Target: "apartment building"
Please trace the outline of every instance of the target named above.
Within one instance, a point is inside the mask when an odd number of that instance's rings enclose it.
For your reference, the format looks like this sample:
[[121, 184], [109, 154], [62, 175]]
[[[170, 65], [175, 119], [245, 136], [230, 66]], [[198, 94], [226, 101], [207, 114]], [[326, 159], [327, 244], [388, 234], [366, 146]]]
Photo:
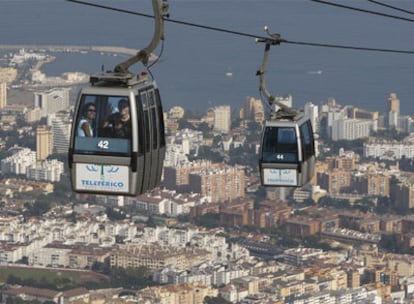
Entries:
[[243, 167], [233, 167], [222, 164], [221, 166], [211, 170], [211, 168], [196, 172], [192, 172], [189, 177], [189, 188], [190, 192], [200, 193], [205, 196], [211, 197], [211, 202], [221, 202], [234, 200], [234, 199], [245, 196], [245, 173]]
[[253, 121], [257, 123], [263, 123], [263, 122], [265, 118], [264, 110], [262, 100], [251, 97], [247, 97], [244, 107], [241, 108], [240, 113], [240, 118], [244, 120]]
[[201, 249], [185, 247], [186, 248], [180, 248], [168, 246], [164, 247], [156, 244], [142, 245], [136, 245], [128, 244], [119, 248], [119, 250], [112, 252], [110, 256], [110, 265], [113, 266], [126, 268], [131, 267], [136, 268], [142, 266], [146, 267], [151, 271], [156, 271], [170, 264], [182, 270], [190, 268], [195, 265], [200, 264], [211, 259], [212, 258], [211, 253], [205, 250]]
[[138, 303], [148, 303], [171, 304], [203, 304], [206, 297], [216, 297], [218, 294], [218, 289], [210, 287], [198, 283], [193, 284], [172, 285], [162, 286], [148, 287], [139, 291], [138, 296], [143, 301]]
[[392, 186], [391, 193], [391, 198], [394, 202], [395, 206], [399, 208], [399, 209], [403, 209], [407, 210], [413, 208], [414, 206], [414, 185], [411, 181], [407, 181], [405, 182], [401, 182], [397, 184]]
[[383, 173], [372, 173], [361, 175], [355, 177], [353, 183], [354, 187], [353, 188], [357, 190], [359, 194], [364, 194], [370, 196], [379, 196], [390, 197], [390, 176]]
[[317, 182], [323, 190], [324, 189], [330, 193], [339, 193], [345, 188], [349, 188], [351, 185], [351, 172], [337, 169], [332, 170], [324, 172], [317, 172]]
[[371, 139], [367, 142], [363, 144], [363, 156], [366, 157], [379, 158], [400, 159], [404, 157], [409, 158], [414, 158], [414, 140], [411, 136], [405, 140], [401, 141], [378, 139]]
[[222, 133], [227, 133], [230, 131], [231, 125], [231, 107], [228, 105], [224, 105], [222, 106], [218, 106], [213, 109], [214, 113], [214, 128], [213, 126], [214, 131]]
[[36, 129], [36, 150], [37, 160], [40, 161], [46, 160], [49, 155], [53, 153], [53, 138], [52, 127], [45, 125], [39, 125]]
[[2, 81], [0, 81], [0, 110], [5, 108], [7, 105], [7, 83]]
[[162, 183], [166, 188], [170, 189], [174, 189], [177, 187], [181, 188], [183, 186], [188, 186], [190, 182], [189, 177], [190, 173], [197, 171], [204, 170], [210, 168], [214, 168], [219, 166], [219, 164], [214, 164], [210, 161], [206, 160], [202, 160], [198, 161], [182, 163], [178, 163], [177, 166], [164, 166], [164, 178]]
[[366, 138], [370, 136], [371, 131], [376, 131], [378, 127], [377, 125], [377, 121], [370, 120], [366, 120], [352, 119], [345, 118], [343, 119], [334, 120], [332, 126], [332, 137], [331, 137], [333, 141], [346, 140], [354, 140], [364, 138]]

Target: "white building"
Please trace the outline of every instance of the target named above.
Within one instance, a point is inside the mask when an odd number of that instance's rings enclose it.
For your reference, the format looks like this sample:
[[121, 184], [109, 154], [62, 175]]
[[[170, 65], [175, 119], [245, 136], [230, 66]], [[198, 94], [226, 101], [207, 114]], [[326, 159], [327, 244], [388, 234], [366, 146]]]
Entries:
[[203, 264], [184, 271], [175, 268], [170, 265], [170, 266], [153, 274], [153, 280], [160, 283], [177, 284], [181, 284], [197, 282], [201, 282], [210, 286], [214, 285], [219, 286], [225, 285], [238, 278], [249, 276], [250, 269], [241, 265], [231, 264], [226, 267], [216, 262], [212, 262], [208, 264]]
[[34, 92], [34, 99], [33, 110], [26, 114], [26, 119], [31, 122], [37, 121], [42, 117], [61, 111], [67, 110], [70, 104], [69, 99], [69, 88], [55, 88], [50, 90], [41, 92]]
[[47, 160], [38, 162], [33, 166], [27, 169], [27, 173], [26, 175], [29, 179], [45, 181], [56, 182], [60, 181], [61, 176], [64, 172], [64, 163], [55, 159], [51, 160]]
[[300, 267], [302, 266], [312, 257], [320, 256], [323, 252], [321, 249], [308, 248], [304, 248], [300, 247], [298, 248], [293, 248], [285, 250], [283, 254], [285, 258], [285, 262], [288, 264]]
[[183, 146], [180, 144], [167, 144], [164, 162], [164, 166], [172, 167], [176, 167], [180, 164], [189, 162], [188, 157], [188, 156], [184, 151]]
[[199, 148], [203, 143], [203, 135], [201, 131], [197, 131], [188, 129], [183, 129], [174, 133], [167, 137], [167, 146], [164, 164], [166, 166], [176, 166], [181, 163], [185, 163], [188, 162], [188, 155], [198, 155]]
[[159, 191], [155, 191], [151, 193], [144, 194], [137, 197], [128, 197], [126, 203], [127, 204], [132, 205], [139, 209], [147, 211], [150, 214], [154, 214], [159, 215], [163, 214], [174, 217], [178, 216], [182, 214], [187, 214], [190, 212], [190, 208], [194, 206], [199, 205], [208, 200], [208, 198], [199, 194], [194, 193], [185, 195], [186, 194], [177, 194], [175, 191], [161, 190]]
[[319, 129], [319, 117], [318, 106], [312, 103], [313, 102], [309, 102], [305, 104], [304, 109], [305, 116], [306, 116], [310, 119], [314, 133], [318, 133]]
[[1, 82], [0, 80], [0, 109], [2, 109], [6, 107], [7, 105], [7, 83], [5, 82]]
[[0, 264], [14, 263], [21, 259], [23, 257], [22, 248], [19, 244], [0, 243]]
[[230, 131], [231, 125], [231, 107], [228, 105], [222, 105], [224, 106], [219, 106], [214, 108], [214, 131], [222, 133], [227, 133]]
[[370, 120], [348, 119], [338, 119], [333, 121], [332, 126], [332, 132], [331, 136], [332, 140], [336, 141], [341, 140], [352, 140], [369, 137], [370, 133], [377, 130], [377, 121]]
[[363, 153], [364, 157], [382, 158], [395, 159], [400, 159], [404, 157], [409, 158], [414, 158], [414, 142], [406, 141], [401, 142], [401, 141], [373, 140], [372, 140], [367, 143], [363, 143]]
[[28, 168], [35, 166], [36, 162], [36, 152], [31, 150], [28, 148], [21, 148], [17, 147], [15, 152], [13, 155], [1, 160], [1, 164], [0, 166], [2, 174], [11, 173], [21, 175], [26, 175]]
[[41, 92], [34, 92], [34, 108], [39, 108], [43, 110], [47, 114], [56, 113], [63, 110], [67, 110], [69, 107], [69, 94], [70, 88], [55, 88], [47, 91]]
[[326, 133], [327, 131], [328, 136], [332, 136], [332, 129], [334, 122], [334, 121], [342, 119], [347, 119], [347, 115], [346, 108], [342, 107], [341, 107], [334, 102], [334, 99], [329, 105], [325, 105], [322, 107], [325, 112], [327, 116]]
[[47, 116], [47, 124], [52, 126], [53, 138], [53, 148], [54, 152], [59, 153], [67, 153], [69, 146], [70, 137], [71, 129], [71, 118], [69, 112], [57, 112], [59, 113], [54, 113]]
[[174, 119], [180, 119], [184, 117], [185, 111], [182, 107], [178, 106], [173, 106], [168, 112], [168, 117]]
[[73, 249], [56, 248], [50, 247], [44, 247], [32, 253], [29, 257], [29, 265], [33, 266], [56, 267], [65, 267], [69, 266], [69, 262], [68, 255]]

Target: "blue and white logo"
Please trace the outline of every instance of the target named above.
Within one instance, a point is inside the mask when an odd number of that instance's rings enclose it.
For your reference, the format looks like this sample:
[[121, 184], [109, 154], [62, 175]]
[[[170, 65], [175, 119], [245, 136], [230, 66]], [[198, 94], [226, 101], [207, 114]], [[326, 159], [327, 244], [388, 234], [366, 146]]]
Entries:
[[77, 163], [77, 180], [76, 184], [78, 190], [87, 190], [116, 192], [127, 192], [129, 183], [129, 168], [126, 166], [119, 166], [107, 164], [81, 164]]
[[[107, 165], [101, 164], [103, 165], [86, 165], [86, 170], [88, 170], [90, 172], [101, 172], [101, 175], [104, 175], [105, 173], [114, 174], [118, 172], [119, 171], [119, 167], [117, 166]], [[100, 169], [99, 171], [99, 167], [101, 167]]]

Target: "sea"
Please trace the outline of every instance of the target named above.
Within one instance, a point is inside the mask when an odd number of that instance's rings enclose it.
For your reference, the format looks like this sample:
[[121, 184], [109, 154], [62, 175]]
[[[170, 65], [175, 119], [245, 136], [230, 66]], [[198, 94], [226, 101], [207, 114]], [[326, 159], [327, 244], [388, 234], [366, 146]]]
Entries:
[[[414, 15], [397, 11], [363, 0], [348, 0], [345, 4], [352, 7], [403, 17], [410, 20], [395, 19], [327, 5], [309, 0], [169, 0], [169, 17], [165, 23], [165, 39], [154, 52], [160, 59], [150, 70], [160, 89], [165, 109], [178, 105], [190, 111], [203, 112], [217, 105], [229, 105], [236, 111], [243, 106], [248, 97], [261, 98], [257, 71], [262, 63], [265, 44], [256, 42], [254, 37], [267, 37], [263, 27], [268, 26], [270, 33], [279, 33], [282, 39], [299, 44], [288, 43], [272, 46], [265, 76], [267, 90], [274, 96], [292, 96], [294, 108], [300, 108], [309, 101], [320, 106], [333, 97], [338, 104], [351, 105], [371, 111], [386, 112], [388, 95], [394, 91], [400, 100], [401, 112], [407, 115], [414, 114], [414, 54], [394, 53], [301, 45], [302, 42], [345, 46], [414, 51]], [[0, 45], [25, 45], [29, 46], [58, 45], [114, 46], [138, 49], [146, 47], [153, 36], [153, 18], [85, 5], [64, 0], [0, 0]], [[81, 71], [90, 74], [99, 72], [103, 66], [107, 71], [126, 59], [126, 55], [116, 56], [98, 53], [59, 53], [56, 61], [42, 66], [42, 71], [49, 76], [57, 76], [65, 72]], [[88, 2], [152, 16], [151, 0], [87, 0]], [[414, 12], [414, 0], [384, 0], [383, 2]], [[138, 63], [130, 69], [138, 73], [145, 68]]]

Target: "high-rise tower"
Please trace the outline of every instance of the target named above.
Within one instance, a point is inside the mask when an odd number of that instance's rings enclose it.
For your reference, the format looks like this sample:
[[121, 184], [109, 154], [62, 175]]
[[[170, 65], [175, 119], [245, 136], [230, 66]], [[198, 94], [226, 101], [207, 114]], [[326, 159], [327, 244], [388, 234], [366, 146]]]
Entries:
[[7, 105], [7, 86], [6, 82], [0, 82], [0, 109], [2, 109], [6, 107]]
[[36, 144], [37, 160], [46, 160], [49, 155], [53, 152], [53, 139], [52, 126], [42, 125], [37, 127], [36, 132]]
[[396, 93], [391, 93], [389, 97], [388, 98], [388, 110], [387, 114], [388, 118], [388, 127], [391, 128], [397, 128], [398, 126], [398, 121], [400, 114], [400, 102], [398, 98]]
[[214, 130], [217, 131], [225, 133], [229, 132], [231, 125], [231, 107], [228, 105], [222, 105], [224, 106], [219, 106], [214, 108]]

